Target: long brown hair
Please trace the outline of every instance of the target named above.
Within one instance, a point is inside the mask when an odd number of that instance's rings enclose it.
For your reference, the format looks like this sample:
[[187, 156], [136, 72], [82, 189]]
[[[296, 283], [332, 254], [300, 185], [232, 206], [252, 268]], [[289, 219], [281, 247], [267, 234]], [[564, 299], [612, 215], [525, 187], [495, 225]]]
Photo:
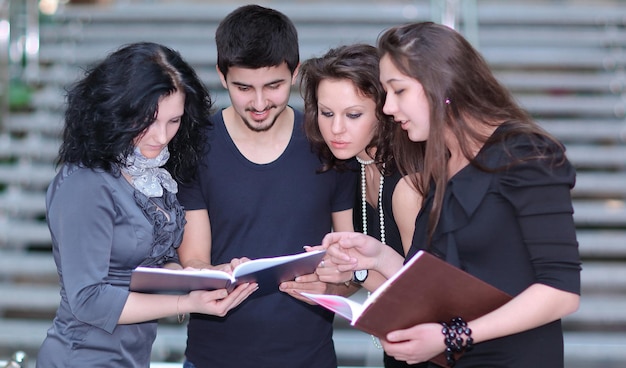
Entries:
[[[391, 136], [391, 131], [394, 127], [393, 118], [384, 114], [385, 92], [379, 80], [379, 59], [377, 49], [373, 46], [365, 44], [354, 44], [341, 46], [331, 49], [321, 57], [310, 58], [303, 63], [300, 69], [301, 82], [300, 91], [304, 101], [304, 127], [306, 135], [322, 162], [321, 172], [333, 169], [345, 169], [346, 161], [337, 159], [332, 153], [323, 138], [318, 123], [318, 98], [317, 91], [320, 83], [324, 80], [346, 80], [352, 82], [359, 93], [375, 102], [378, 122], [375, 136], [367, 146], [366, 151], [378, 146], [380, 140]], [[385, 167], [387, 171], [393, 170], [390, 150], [377, 150], [375, 158], [379, 168]]]
[[[416, 157], [414, 153], [405, 151], [398, 134], [390, 144], [399, 170], [404, 173], [415, 172], [415, 167], [420, 167], [422, 175], [414, 178], [416, 187], [425, 198], [434, 184], [434, 199], [429, 218], [428, 237], [430, 241], [439, 221], [448, 175], [448, 162], [450, 155], [443, 135], [446, 129], [456, 137], [461, 152], [469, 162], [483, 170], [494, 170], [485, 167], [475, 160], [472, 146], [503, 142], [512, 135], [527, 134], [545, 138], [562, 146], [535, 123], [526, 112], [517, 104], [508, 90], [500, 84], [481, 55], [461, 35], [451, 28], [430, 22], [405, 24], [388, 29], [379, 37], [378, 47], [381, 58], [386, 55], [400, 72], [418, 81], [423, 87], [430, 109], [430, 133], [425, 145], [424, 157]], [[505, 123], [510, 127], [490, 136], [479, 132], [492, 129], [476, 129], [476, 123], [493, 128]], [[536, 150], [532, 157], [541, 157], [544, 153], [537, 142]], [[531, 159], [527, 156], [519, 159]]]

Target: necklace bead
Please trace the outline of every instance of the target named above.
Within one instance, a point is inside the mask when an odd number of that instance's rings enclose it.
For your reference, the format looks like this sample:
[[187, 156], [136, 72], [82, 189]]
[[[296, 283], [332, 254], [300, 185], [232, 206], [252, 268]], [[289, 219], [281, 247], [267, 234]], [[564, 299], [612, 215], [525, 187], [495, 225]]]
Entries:
[[373, 159], [367, 160], [363, 160], [357, 156], [356, 158], [357, 162], [358, 162], [362, 165], [368, 165], [374, 163], [375, 160]]
[[[367, 235], [367, 207], [366, 197], [367, 193], [366, 188], [366, 175], [365, 166], [374, 162], [374, 160], [364, 161], [357, 157], [357, 161], [361, 164], [361, 193], [362, 221], [363, 233]], [[384, 213], [382, 203], [384, 181], [384, 177], [382, 173], [380, 173], [378, 196], [378, 204], [380, 228], [380, 240], [382, 244], [386, 244], [384, 218]], [[372, 334], [371, 336], [374, 346], [379, 349], [382, 349], [382, 346], [377, 338]], [[368, 290], [368, 297], [370, 296], [370, 292]]]
[[[361, 200], [362, 221], [363, 233], [367, 235], [367, 203], [366, 199], [367, 195], [366, 182], [366, 174], [365, 167], [368, 163], [362, 160], [357, 157], [357, 161], [361, 164]], [[386, 244], [385, 232], [384, 213], [382, 203], [383, 192], [384, 182], [384, 177], [382, 173], [380, 173], [378, 196], [378, 210], [379, 214], [380, 234], [380, 239], [381, 243]], [[371, 160], [372, 162], [375, 160]]]

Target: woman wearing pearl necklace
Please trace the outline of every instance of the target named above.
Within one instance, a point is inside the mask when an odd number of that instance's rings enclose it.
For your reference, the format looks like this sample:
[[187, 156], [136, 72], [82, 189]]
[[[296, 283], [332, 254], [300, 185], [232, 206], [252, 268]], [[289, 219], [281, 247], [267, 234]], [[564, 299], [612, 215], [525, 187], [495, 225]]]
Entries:
[[[377, 41], [380, 58], [380, 79], [387, 92], [384, 112], [390, 114], [412, 142], [426, 146], [415, 185], [423, 196], [424, 203], [416, 220], [414, 238], [406, 257], [400, 257], [375, 238], [363, 234], [332, 232], [321, 241], [336, 268], [345, 271], [369, 268], [391, 277], [399, 270], [406, 259], [423, 250], [439, 256], [447, 262], [502, 290], [513, 297], [510, 301], [486, 315], [476, 318], [459, 315], [448, 321], [432, 321], [389, 332], [381, 343], [388, 354], [409, 362], [425, 362], [444, 352], [449, 367], [464, 368], [563, 368], [564, 362], [562, 318], [576, 311], [580, 302], [580, 279], [581, 267], [571, 195], [576, 176], [575, 167], [568, 161], [564, 145], [537, 124], [497, 79], [484, 59], [460, 33], [448, 27], [430, 22], [420, 22], [393, 27], [383, 32]], [[410, 160], [414, 157], [397, 145], [398, 135], [388, 142], [400, 170], [411, 170]], [[464, 301], [472, 304], [471, 296]]]
[[[397, 171], [389, 153], [377, 150], [377, 143], [382, 139], [388, 139], [396, 126], [391, 119], [382, 112], [385, 95], [378, 78], [379, 59], [375, 48], [368, 45], [351, 45], [330, 50], [323, 57], [307, 60], [301, 67], [303, 97], [305, 102], [305, 128], [307, 136], [319, 154], [322, 164], [320, 171], [335, 169], [340, 170], [351, 170], [356, 166], [360, 172], [358, 196], [355, 201], [354, 218], [355, 230], [374, 236], [403, 256], [412, 239], [415, 220], [421, 202], [409, 179], [404, 177]], [[362, 286], [371, 291], [385, 280], [381, 274], [364, 270], [343, 273], [344, 281]], [[317, 270], [319, 276], [338, 271], [326, 259]], [[406, 367], [410, 365], [385, 355], [385, 367]]]

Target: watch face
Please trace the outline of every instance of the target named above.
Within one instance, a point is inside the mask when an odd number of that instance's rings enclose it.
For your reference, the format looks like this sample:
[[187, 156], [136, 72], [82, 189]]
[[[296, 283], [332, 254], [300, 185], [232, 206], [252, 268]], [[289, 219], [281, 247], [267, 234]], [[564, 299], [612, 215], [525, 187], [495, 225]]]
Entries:
[[368, 270], [366, 269], [364, 270], [358, 270], [354, 272], [354, 275], [355, 281], [360, 282], [362, 282], [361, 283], [365, 281], [368, 275]]

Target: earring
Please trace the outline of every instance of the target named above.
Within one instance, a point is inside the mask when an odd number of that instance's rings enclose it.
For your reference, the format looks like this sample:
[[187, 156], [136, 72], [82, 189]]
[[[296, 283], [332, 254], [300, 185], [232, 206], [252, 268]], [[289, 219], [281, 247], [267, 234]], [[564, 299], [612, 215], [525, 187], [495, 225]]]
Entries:
[[448, 98], [445, 99], [445, 104], [448, 105], [450, 104], [450, 99]]

